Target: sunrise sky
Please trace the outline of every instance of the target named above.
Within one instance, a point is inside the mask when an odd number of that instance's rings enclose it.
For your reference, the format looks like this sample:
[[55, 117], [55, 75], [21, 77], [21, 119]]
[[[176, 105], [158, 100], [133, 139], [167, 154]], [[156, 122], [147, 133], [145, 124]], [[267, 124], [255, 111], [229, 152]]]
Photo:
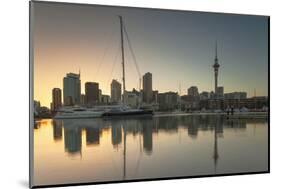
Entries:
[[[252, 97], [256, 88], [256, 95], [268, 95], [268, 36], [267, 17], [218, 14], [178, 11], [170, 11], [146, 9], [79, 5], [47, 3], [34, 3], [34, 44], [34, 99], [40, 101], [41, 105], [49, 106], [51, 101], [51, 89], [57, 87], [62, 88], [64, 75], [69, 72], [78, 73], [81, 69], [81, 90], [83, 94], [85, 81], [94, 81], [99, 83], [103, 94], [110, 94], [110, 83], [113, 78], [121, 82], [120, 29], [118, 15], [122, 15], [137, 59], [141, 74], [148, 72], [153, 73], [153, 89], [160, 92], [173, 91], [178, 91], [181, 84], [181, 95], [186, 94], [187, 88], [193, 85], [198, 86], [200, 92], [214, 90], [214, 75], [212, 65], [214, 63], [215, 41], [218, 41], [218, 56], [220, 65], [219, 74], [219, 86], [224, 86], [225, 92], [245, 91]], [[126, 86], [127, 90], [138, 87], [139, 78], [126, 42], [125, 43], [125, 54]]]

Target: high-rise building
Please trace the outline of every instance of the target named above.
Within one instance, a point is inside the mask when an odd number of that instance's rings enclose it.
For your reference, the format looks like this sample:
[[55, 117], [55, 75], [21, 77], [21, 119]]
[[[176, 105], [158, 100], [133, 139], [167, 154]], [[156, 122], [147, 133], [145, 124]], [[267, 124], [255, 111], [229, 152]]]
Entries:
[[85, 94], [81, 94], [81, 96], [80, 101], [81, 105], [85, 105], [86, 103], [85, 98]]
[[158, 90], [154, 90], [156, 91], [153, 91], [153, 96], [152, 100], [154, 103], [158, 103]]
[[96, 104], [99, 102], [99, 84], [95, 82], [86, 82], [85, 85], [85, 101], [87, 105], [91, 105]]
[[105, 104], [105, 105], [110, 103], [110, 96], [108, 95], [102, 95], [101, 97], [101, 101], [99, 101], [103, 104]]
[[223, 86], [219, 86], [218, 88], [217, 86], [217, 95], [216, 93], [217, 97], [218, 98], [222, 99], [224, 96], [224, 87]]
[[195, 97], [196, 95], [196, 97], [200, 95], [199, 94], [197, 86], [190, 86], [192, 87], [188, 88], [188, 92], [187, 90], [188, 95], [193, 96]]
[[246, 99], [247, 97], [247, 93], [245, 92], [234, 92], [230, 93], [225, 93], [224, 96], [225, 99]]
[[166, 92], [164, 93], [159, 93], [158, 96], [159, 109], [164, 111], [169, 110], [173, 110], [177, 108], [178, 102], [178, 93], [172, 92]]
[[112, 80], [111, 85], [111, 102], [116, 103], [121, 102], [121, 83], [120, 83], [116, 80]]
[[102, 96], [102, 91], [103, 90], [99, 89], [99, 102], [101, 102], [102, 98], [101, 100]]
[[218, 84], [218, 74], [219, 68], [220, 66], [218, 62], [217, 51], [217, 44], [216, 42], [215, 51], [215, 56], [213, 68], [214, 68], [215, 83], [215, 94], [217, 94], [218, 90], [217, 92]]
[[70, 73], [68, 73], [63, 79], [63, 99], [64, 105], [69, 106], [77, 104], [80, 104], [81, 89], [81, 85], [80, 74]]
[[151, 103], [153, 98], [152, 83], [152, 74], [149, 72], [147, 72], [143, 77], [143, 101], [146, 103]]
[[210, 98], [210, 93], [208, 92], [204, 91], [200, 93], [200, 100], [206, 100]]
[[53, 88], [52, 93], [52, 102], [51, 111], [57, 111], [62, 105], [62, 100], [61, 89], [57, 88]]
[[34, 115], [37, 116], [39, 115], [41, 104], [40, 106], [40, 101], [38, 101], [34, 100]]
[[135, 108], [137, 107], [139, 102], [139, 98], [137, 94], [133, 92], [129, 91], [125, 91], [127, 92], [123, 95], [124, 101], [128, 107], [129, 106]]

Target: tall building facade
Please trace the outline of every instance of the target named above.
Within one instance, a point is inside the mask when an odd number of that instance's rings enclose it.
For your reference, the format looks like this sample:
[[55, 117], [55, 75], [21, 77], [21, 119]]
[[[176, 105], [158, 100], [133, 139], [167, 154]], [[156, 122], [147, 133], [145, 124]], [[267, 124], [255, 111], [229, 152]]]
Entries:
[[237, 100], [242, 99], [246, 99], [247, 97], [247, 93], [245, 92], [233, 92], [231, 93], [225, 93], [224, 96], [225, 99], [239, 99]]
[[57, 111], [62, 105], [62, 98], [61, 89], [57, 88], [53, 88], [52, 93], [52, 100], [51, 107], [51, 111]]
[[121, 83], [120, 83], [116, 80], [112, 80], [111, 85], [111, 102], [113, 103], [117, 103], [121, 102]]
[[68, 73], [63, 79], [63, 99], [64, 105], [69, 106], [73, 105], [80, 104], [81, 89], [81, 85], [80, 74], [70, 73]]
[[102, 91], [103, 90], [99, 89], [99, 100], [97, 101], [101, 102], [102, 100]]
[[189, 87], [187, 91], [188, 95], [193, 96], [199, 96], [199, 94], [198, 87], [196, 86], [191, 86], [190, 89]]
[[124, 101], [128, 107], [129, 106], [135, 108], [138, 106], [139, 102], [139, 96], [135, 93], [130, 91], [126, 91], [125, 95], [124, 93], [123, 95]]
[[40, 101], [38, 101], [34, 100], [34, 115], [37, 116], [39, 115], [40, 109], [41, 106]]
[[167, 92], [163, 93], [159, 93], [158, 96], [159, 109], [162, 111], [173, 110], [177, 108], [178, 102], [178, 93], [172, 92]]
[[219, 93], [218, 92], [218, 74], [219, 68], [220, 66], [218, 62], [217, 49], [217, 44], [216, 42], [215, 51], [215, 56], [213, 68], [214, 68], [215, 85], [215, 89], [213, 90], [215, 90], [215, 94]]
[[206, 91], [202, 91], [204, 92], [201, 92], [199, 96], [200, 96], [200, 100], [206, 100], [210, 98], [210, 93]]
[[149, 72], [147, 72], [143, 77], [143, 101], [146, 103], [151, 103], [153, 98], [152, 83], [152, 74]]
[[223, 86], [219, 86], [218, 88], [217, 86], [217, 95], [216, 93], [217, 97], [217, 98], [221, 99], [224, 98], [224, 87]]
[[85, 98], [85, 94], [81, 94], [80, 99], [80, 103], [81, 105], [85, 105], [86, 103]]
[[156, 90], [152, 92], [153, 94], [152, 100], [154, 103], [158, 103], [158, 90]]
[[108, 95], [101, 95], [101, 101], [100, 102], [105, 105], [109, 104], [110, 102], [110, 96]]
[[85, 101], [87, 105], [91, 105], [96, 104], [99, 102], [99, 84], [95, 82], [86, 82], [85, 85]]

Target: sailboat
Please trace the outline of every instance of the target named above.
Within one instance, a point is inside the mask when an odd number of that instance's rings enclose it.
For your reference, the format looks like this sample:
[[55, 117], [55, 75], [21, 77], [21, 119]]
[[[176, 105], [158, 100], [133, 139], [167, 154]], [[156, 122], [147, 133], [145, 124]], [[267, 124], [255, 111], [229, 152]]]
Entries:
[[123, 34], [123, 30], [124, 28], [122, 16], [119, 16], [120, 24], [121, 41], [121, 45], [122, 67], [122, 71], [123, 93], [122, 104], [113, 108], [110, 109], [104, 113], [103, 114], [102, 116], [104, 117], [117, 116], [123, 116], [142, 115], [153, 115], [153, 111], [151, 110], [144, 109], [138, 108], [132, 108], [126, 105], [125, 102], [125, 96], [126, 91], [125, 84], [125, 67], [124, 48], [124, 43], [123, 38], [124, 40]]

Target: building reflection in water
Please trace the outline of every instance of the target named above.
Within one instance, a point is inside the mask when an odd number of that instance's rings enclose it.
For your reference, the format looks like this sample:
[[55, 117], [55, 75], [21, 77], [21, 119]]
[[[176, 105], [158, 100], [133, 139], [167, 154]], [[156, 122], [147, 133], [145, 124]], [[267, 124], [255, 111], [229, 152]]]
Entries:
[[199, 122], [200, 120], [196, 117], [198, 116], [191, 116], [187, 117], [188, 121], [187, 120], [188, 128], [188, 137], [189, 135], [192, 139], [196, 139], [198, 134], [198, 130]]
[[143, 136], [143, 147], [144, 151], [147, 155], [151, 155], [152, 154], [153, 146], [153, 129], [154, 125], [153, 124], [152, 119], [144, 119], [146, 120], [142, 121], [141, 128], [142, 126]]
[[89, 128], [85, 128], [86, 132], [86, 144], [87, 146], [92, 145], [99, 145], [100, 143], [100, 132], [101, 132], [99, 128], [93, 128], [87, 127]]
[[222, 125], [220, 128], [220, 124], [223, 125], [220, 122], [220, 118], [217, 119], [215, 119], [214, 124], [214, 149], [213, 153], [214, 165], [214, 171], [216, 174], [217, 170], [217, 165], [219, 157], [218, 148], [218, 133], [220, 133], [222, 137], [223, 132]]
[[[214, 131], [214, 144], [212, 158], [213, 156], [215, 171], [216, 172], [219, 157], [218, 138], [223, 137], [224, 129], [232, 129], [241, 131], [246, 129], [246, 123], [252, 122], [251, 120], [245, 119], [228, 119], [223, 116], [208, 116], [204, 115], [202, 116], [181, 116], [159, 117], [148, 117], [119, 119], [101, 120], [94, 119], [84, 120], [53, 120], [52, 124], [53, 126], [53, 137], [54, 141], [62, 140], [62, 135], [64, 132], [64, 143], [65, 151], [71, 155], [76, 154], [81, 154], [82, 142], [82, 130], [85, 129], [86, 139], [86, 146], [93, 145], [99, 145], [100, 143], [101, 133], [106, 130], [111, 129], [111, 143], [114, 148], [118, 148], [122, 144], [124, 148], [123, 150], [126, 150], [126, 135], [139, 136], [140, 150], [142, 152], [142, 148], [146, 155], [151, 155], [153, 152], [153, 135], [159, 132], [169, 133], [171, 134], [178, 133], [179, 128], [187, 130], [189, 138], [196, 139], [200, 131]], [[40, 128], [40, 122], [35, 125]], [[124, 151], [124, 156], [127, 154]]]
[[111, 142], [113, 146], [113, 147], [118, 149], [118, 146], [121, 144], [122, 140], [122, 127], [119, 121], [115, 121], [117, 122], [112, 122], [111, 127], [112, 127], [111, 130]]
[[81, 128], [77, 125], [71, 123], [71, 120], [64, 120], [64, 141], [65, 151], [69, 153], [70, 155], [74, 155], [78, 153], [81, 155], [82, 139], [82, 132]]
[[63, 133], [62, 128], [63, 128], [62, 121], [62, 120], [53, 120], [52, 125], [53, 123], [53, 137], [54, 141], [58, 141], [62, 140], [62, 131]]
[[34, 129], [39, 129], [40, 127], [40, 121], [34, 121]]
[[50, 123], [49, 122], [48, 120], [35, 120], [34, 123], [34, 129], [40, 129], [41, 126], [46, 126]]
[[[37, 171], [47, 170], [47, 172], [66, 170], [70, 170], [69, 177], [77, 176], [77, 180], [80, 180], [79, 175], [85, 175], [89, 178], [102, 179], [125, 179], [142, 178], [146, 176], [166, 176], [167, 172], [177, 175], [188, 174], [201, 172], [205, 174], [219, 174], [229, 172], [229, 170], [242, 172], [246, 170], [254, 171], [258, 169], [262, 170], [267, 167], [268, 160], [266, 153], [268, 150], [266, 145], [267, 141], [268, 126], [267, 120], [262, 118], [252, 119], [231, 117], [208, 115], [201, 116], [191, 115], [176, 116], [172, 115], [168, 116], [160, 115], [159, 116], [126, 118], [54, 120], [47, 119], [43, 120], [37, 120], [38, 129], [34, 129], [34, 133], [36, 158], [45, 157], [37, 167]], [[50, 179], [61, 179], [65, 178], [65, 174], [57, 176], [51, 175]], [[257, 137], [252, 136], [254, 124], [257, 124]], [[235, 154], [239, 157], [243, 158], [243, 161], [233, 157], [230, 152]], [[44, 150], [44, 146], [51, 148], [46, 155]], [[77, 174], [71, 176], [71, 170], [77, 171]], [[51, 161], [55, 158], [60, 158], [57, 163]], [[48, 162], [56, 164], [45, 167]], [[179, 137], [181, 141], [179, 144], [178, 139]]]

